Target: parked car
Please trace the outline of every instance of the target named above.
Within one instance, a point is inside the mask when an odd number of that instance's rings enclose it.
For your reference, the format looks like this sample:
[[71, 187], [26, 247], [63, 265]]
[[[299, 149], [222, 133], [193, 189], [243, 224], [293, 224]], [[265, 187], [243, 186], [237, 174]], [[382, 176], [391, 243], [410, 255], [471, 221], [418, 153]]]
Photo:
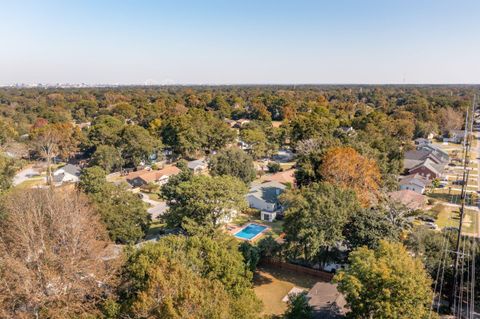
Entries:
[[436, 230], [439, 229], [438, 225], [437, 225], [433, 222], [426, 222], [425, 225], [430, 229]]
[[455, 185], [460, 185], [460, 186], [464, 185], [464, 181], [462, 180], [456, 180], [455, 182], [454, 180], [452, 184]]
[[420, 215], [419, 217], [418, 215], [418, 219], [423, 221], [428, 222], [434, 223], [435, 221], [435, 219], [433, 217], [424, 215]]

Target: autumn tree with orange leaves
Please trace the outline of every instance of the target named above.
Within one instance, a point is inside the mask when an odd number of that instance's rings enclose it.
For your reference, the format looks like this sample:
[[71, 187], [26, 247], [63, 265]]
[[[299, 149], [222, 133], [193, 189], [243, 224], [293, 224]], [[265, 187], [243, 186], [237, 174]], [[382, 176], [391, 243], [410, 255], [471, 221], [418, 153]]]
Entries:
[[375, 161], [359, 154], [356, 150], [350, 147], [334, 147], [327, 151], [324, 156], [321, 168], [321, 175], [324, 180], [342, 188], [348, 188], [353, 190], [356, 194], [360, 203], [365, 207], [371, 206], [376, 203], [377, 197], [381, 182], [381, 175], [378, 167]]

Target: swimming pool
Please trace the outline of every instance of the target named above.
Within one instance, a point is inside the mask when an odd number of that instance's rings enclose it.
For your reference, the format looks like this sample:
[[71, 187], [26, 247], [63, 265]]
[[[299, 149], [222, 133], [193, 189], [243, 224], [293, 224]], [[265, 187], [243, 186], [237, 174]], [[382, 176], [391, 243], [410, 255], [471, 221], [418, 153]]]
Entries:
[[251, 240], [260, 234], [269, 227], [257, 224], [251, 223], [250, 223], [243, 228], [239, 231], [234, 234], [235, 237], [246, 240]]

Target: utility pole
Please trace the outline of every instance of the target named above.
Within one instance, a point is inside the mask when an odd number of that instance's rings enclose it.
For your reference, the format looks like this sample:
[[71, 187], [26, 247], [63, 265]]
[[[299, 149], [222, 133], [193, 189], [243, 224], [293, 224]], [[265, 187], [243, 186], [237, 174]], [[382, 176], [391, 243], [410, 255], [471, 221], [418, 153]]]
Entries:
[[[468, 183], [469, 173], [468, 169], [467, 164], [469, 160], [469, 153], [471, 145], [470, 141], [470, 137], [471, 129], [473, 130], [473, 124], [476, 100], [476, 96], [474, 94], [472, 105], [470, 124], [469, 126], [469, 112], [468, 108], [465, 121], [464, 150], [464, 155], [463, 159], [464, 163], [463, 172], [462, 186], [460, 200], [461, 198], [460, 218], [458, 231], [456, 243], [454, 268], [453, 285], [452, 293], [450, 297], [450, 308], [453, 309], [453, 313], [455, 316], [457, 305], [455, 301], [456, 300], [457, 290], [459, 275], [458, 269], [460, 260], [460, 245], [463, 223], [465, 207], [466, 193], [466, 187]], [[458, 304], [458, 306], [460, 309], [463, 305]]]

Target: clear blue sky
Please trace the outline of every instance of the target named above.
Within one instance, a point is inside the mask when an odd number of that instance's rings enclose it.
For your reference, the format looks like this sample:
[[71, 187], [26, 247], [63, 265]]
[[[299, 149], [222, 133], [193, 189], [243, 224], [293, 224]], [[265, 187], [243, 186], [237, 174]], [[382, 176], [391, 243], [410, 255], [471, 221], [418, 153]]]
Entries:
[[279, 0], [195, 1], [173, 0], [169, 1], [113, 0], [12, 1], [0, 0], [0, 84], [21, 83], [109, 83], [130, 84], [137, 83], [226, 84], [249, 83], [480, 83], [480, 0], [377, 0], [283, 1]]

